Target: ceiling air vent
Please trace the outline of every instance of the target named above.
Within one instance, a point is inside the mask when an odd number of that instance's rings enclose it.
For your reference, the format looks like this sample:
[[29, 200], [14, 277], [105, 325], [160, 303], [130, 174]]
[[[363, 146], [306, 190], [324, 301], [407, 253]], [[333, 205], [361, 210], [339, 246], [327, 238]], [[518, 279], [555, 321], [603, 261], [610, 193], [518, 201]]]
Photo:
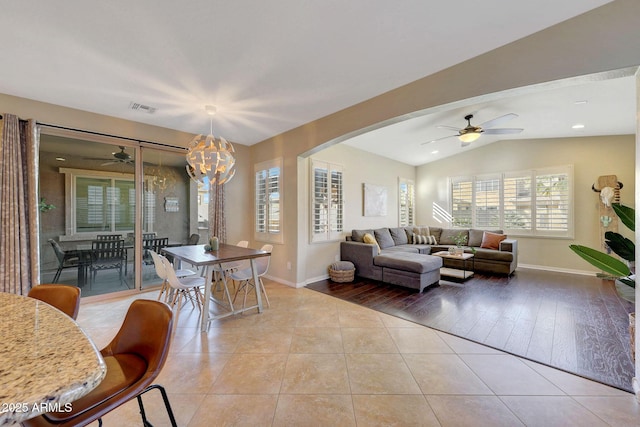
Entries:
[[149, 114], [154, 114], [157, 109], [154, 107], [134, 102], [131, 102], [129, 106], [130, 109], [133, 110], [138, 111], [145, 112]]

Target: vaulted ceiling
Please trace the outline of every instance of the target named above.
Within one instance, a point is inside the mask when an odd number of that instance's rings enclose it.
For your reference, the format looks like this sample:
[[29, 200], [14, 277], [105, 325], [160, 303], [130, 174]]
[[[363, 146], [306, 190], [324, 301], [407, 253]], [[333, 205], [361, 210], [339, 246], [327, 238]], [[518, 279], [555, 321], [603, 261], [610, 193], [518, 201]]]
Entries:
[[[251, 145], [506, 44], [609, 2], [605, 0], [541, 0], [534, 2], [517, 2], [506, 0], [411, 1], [395, 2], [380, 0], [325, 1], [321, 2], [239, 0], [235, 1], [192, 0], [188, 2], [155, 0], [92, 2], [69, 0], [62, 2], [25, 1], [3, 3], [0, 19], [0, 54], [4, 64], [0, 69], [0, 93], [3, 93], [192, 133], [209, 133], [210, 122], [203, 106], [215, 105], [219, 111], [213, 118], [213, 132], [239, 144]], [[542, 128], [535, 120], [550, 119], [552, 112], [537, 110], [529, 115], [528, 106], [541, 104], [513, 97], [496, 104], [478, 102], [424, 117], [414, 123], [404, 124], [414, 130], [399, 138], [411, 139], [409, 145], [425, 150], [419, 143], [447, 135], [435, 125], [463, 126], [466, 113], [475, 112], [478, 123], [509, 111], [521, 115], [508, 126], [526, 128], [521, 137], [531, 137], [534, 130]], [[429, 161], [427, 156], [415, 151], [408, 163]], [[565, 101], [584, 99], [583, 93], [564, 94]], [[382, 151], [390, 138], [385, 135], [377, 144]]]

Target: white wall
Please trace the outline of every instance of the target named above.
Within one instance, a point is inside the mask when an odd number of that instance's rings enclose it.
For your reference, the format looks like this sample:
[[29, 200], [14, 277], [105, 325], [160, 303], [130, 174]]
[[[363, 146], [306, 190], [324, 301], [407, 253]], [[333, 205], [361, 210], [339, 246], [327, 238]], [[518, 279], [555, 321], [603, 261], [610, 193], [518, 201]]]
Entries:
[[[519, 265], [539, 266], [560, 271], [583, 272], [595, 272], [596, 270], [568, 249], [570, 244], [580, 244], [596, 248], [600, 245], [598, 207], [599, 197], [590, 188], [600, 175], [616, 175], [625, 186], [621, 191], [621, 202], [626, 205], [635, 206], [635, 137], [625, 136], [502, 141], [455, 156], [421, 166], [417, 170], [417, 223], [429, 225], [439, 225], [434, 218], [433, 203], [449, 209], [447, 177], [454, 176], [513, 171], [572, 164], [574, 168], [575, 239], [558, 239], [519, 237]], [[630, 236], [624, 225], [620, 224], [620, 233]]]
[[[391, 227], [398, 226], [398, 177], [415, 180], [415, 167], [379, 156], [344, 145], [339, 144], [315, 154], [308, 159], [300, 159], [298, 167], [302, 170], [298, 177], [300, 185], [306, 189], [304, 201], [300, 203], [298, 217], [302, 220], [301, 229], [305, 236], [305, 245], [301, 248], [299, 260], [304, 260], [306, 284], [327, 277], [327, 268], [339, 255], [339, 241], [309, 243], [309, 213], [310, 209], [309, 180], [310, 173], [309, 166], [310, 159], [317, 159], [344, 166], [343, 184], [345, 205], [344, 216], [344, 231], [343, 236], [350, 235], [352, 229]], [[385, 186], [387, 190], [387, 215], [379, 217], [364, 217], [363, 212], [363, 183]]]

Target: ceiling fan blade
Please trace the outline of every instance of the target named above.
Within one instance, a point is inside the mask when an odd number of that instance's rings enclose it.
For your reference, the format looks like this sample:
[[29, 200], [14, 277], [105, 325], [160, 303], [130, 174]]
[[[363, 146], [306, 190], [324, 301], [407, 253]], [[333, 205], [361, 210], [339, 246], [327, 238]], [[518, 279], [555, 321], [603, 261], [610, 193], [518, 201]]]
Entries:
[[472, 144], [470, 143], [472, 142], [467, 142], [461, 141], [461, 147], [466, 147]]
[[519, 128], [498, 128], [494, 129], [485, 129], [482, 134], [514, 134], [522, 132], [525, 129]]
[[101, 166], [104, 166], [111, 165], [119, 162], [111, 161], [106, 162], [99, 165]]
[[455, 137], [460, 136], [457, 134], [455, 135], [451, 135], [443, 137], [428, 141], [421, 143], [421, 145], [425, 145], [438, 141], [453, 137]]
[[459, 129], [460, 128], [446, 125], [439, 125], [435, 127], [441, 129], [447, 129], [455, 131], [459, 131]]
[[479, 125], [481, 127], [486, 131], [489, 128], [491, 128], [508, 121], [518, 117], [518, 115], [514, 113], [509, 113], [502, 116], [497, 117], [491, 120], [485, 122]]

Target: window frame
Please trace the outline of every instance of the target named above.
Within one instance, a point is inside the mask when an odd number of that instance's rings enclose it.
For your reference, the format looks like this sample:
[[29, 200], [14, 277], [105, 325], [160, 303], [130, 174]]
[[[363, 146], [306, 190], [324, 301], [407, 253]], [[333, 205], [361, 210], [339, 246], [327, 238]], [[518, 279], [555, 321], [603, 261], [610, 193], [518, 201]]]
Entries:
[[[310, 196], [310, 243], [336, 241], [341, 239], [344, 229], [344, 212], [345, 208], [344, 197], [344, 167], [341, 165], [314, 159], [310, 159], [310, 188], [309, 192]], [[326, 206], [322, 210], [324, 214], [325, 223], [316, 222], [317, 189], [316, 182], [316, 169], [327, 170], [326, 183], [323, 194], [323, 199], [326, 199]], [[338, 202], [334, 204], [334, 198], [330, 192], [330, 187], [333, 183], [333, 177], [334, 173], [340, 174], [340, 181], [337, 185]], [[319, 228], [324, 228], [323, 232], [315, 232]], [[335, 216], [331, 214], [335, 208]]]
[[[284, 205], [283, 188], [283, 162], [281, 158], [261, 162], [254, 165], [254, 215], [253, 219], [254, 237], [257, 241], [282, 244], [284, 242], [283, 231], [283, 209]], [[264, 208], [265, 222], [266, 226], [263, 231], [258, 229], [259, 217], [258, 217], [260, 209], [259, 200], [258, 174], [266, 172], [265, 185], [268, 185], [269, 176], [270, 170], [277, 170], [278, 213], [277, 226], [277, 231], [272, 231], [269, 225], [272, 221], [270, 214], [273, 210], [275, 203], [269, 202], [266, 196], [267, 191], [265, 186]]]
[[[414, 226], [415, 222], [415, 204], [416, 200], [415, 181], [410, 179], [399, 177], [398, 180], [398, 227]], [[406, 185], [406, 190], [402, 188]], [[403, 221], [406, 216], [407, 220]]]
[[[77, 211], [76, 207], [77, 183], [77, 178], [85, 178], [106, 179], [133, 182], [135, 187], [135, 174], [129, 173], [90, 170], [60, 167], [58, 172], [64, 174], [65, 186], [65, 234], [60, 236], [60, 241], [92, 240], [97, 235], [103, 233], [120, 233], [133, 232], [133, 229], [122, 229], [118, 230], [114, 229], [99, 231], [91, 231], [81, 232], [77, 231]], [[151, 176], [144, 176], [145, 181], [152, 180]], [[152, 206], [147, 206], [146, 209], [151, 209], [155, 206], [155, 202]], [[152, 228], [152, 223], [145, 224]], [[134, 200], [138, 202], [138, 196]], [[148, 218], [149, 214], [144, 216]], [[111, 223], [110, 228], [114, 225]], [[146, 231], [154, 231], [150, 229]]]
[[[574, 178], [573, 165], [563, 165], [550, 167], [472, 176], [449, 177], [449, 210], [451, 214], [451, 228], [473, 228], [489, 230], [499, 228], [505, 233], [513, 236], [573, 239], [575, 223], [574, 218]], [[565, 176], [566, 187], [563, 192], [556, 193], [555, 197], [559, 207], [556, 211], [565, 212], [558, 217], [564, 224], [566, 220], [566, 229], [553, 230], [542, 226], [539, 219], [540, 209], [538, 208], [540, 197], [537, 191], [539, 178], [550, 175]], [[494, 225], [479, 225], [477, 207], [479, 193], [478, 186], [495, 179], [499, 179], [498, 223]], [[525, 197], [518, 198], [518, 184], [516, 180], [516, 198], [519, 205], [516, 209], [510, 209], [506, 207], [505, 192], [505, 181], [518, 179], [529, 180], [529, 206], [527, 210], [525, 203]], [[471, 185], [470, 221], [462, 223], [456, 219], [456, 212], [454, 212], [456, 201], [462, 198], [461, 192], [455, 192], [457, 185], [459, 189], [462, 183]], [[513, 212], [521, 215], [528, 210], [528, 217], [524, 217], [525, 227], [521, 228], [507, 227], [508, 223], [504, 217]], [[514, 184], [507, 186], [510, 190]]]

